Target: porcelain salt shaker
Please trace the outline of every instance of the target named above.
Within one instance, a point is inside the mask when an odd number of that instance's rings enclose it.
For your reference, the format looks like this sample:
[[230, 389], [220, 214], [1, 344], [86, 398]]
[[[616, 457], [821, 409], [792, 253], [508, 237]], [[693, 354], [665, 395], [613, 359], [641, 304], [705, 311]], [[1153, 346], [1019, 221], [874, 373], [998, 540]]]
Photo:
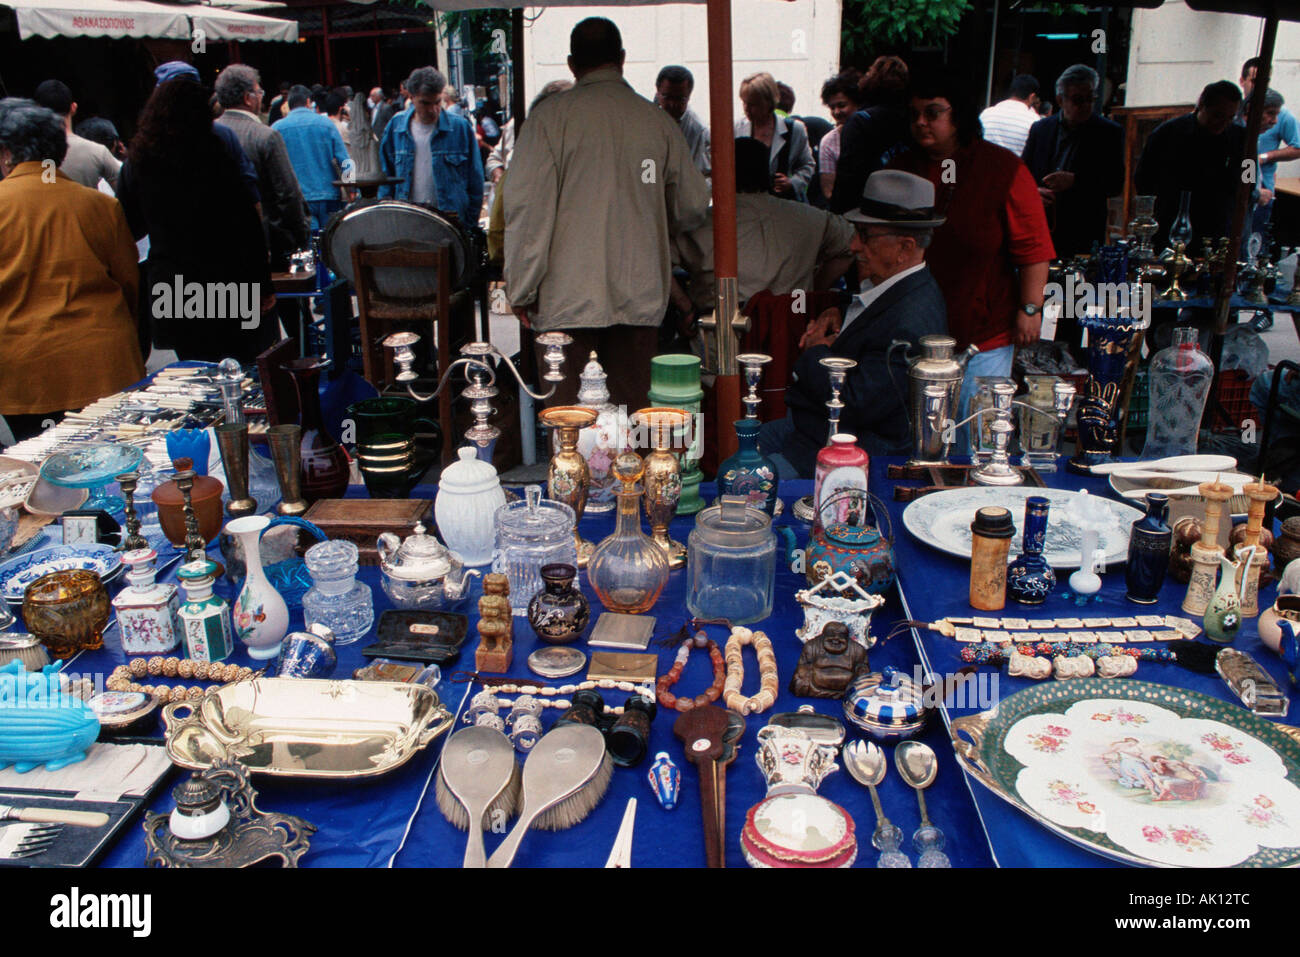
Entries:
[[128, 585], [112, 602], [117, 614], [123, 650], [127, 655], [158, 655], [173, 650], [180, 642], [181, 627], [178, 617], [179, 600], [176, 585], [155, 582], [157, 553], [150, 547], [125, 552], [122, 561], [128, 568]]
[[182, 565], [178, 572], [186, 600], [180, 607], [179, 612], [185, 644], [186, 657], [198, 661], [217, 662], [227, 659], [233, 650], [232, 630], [228, 602], [213, 593], [212, 587], [219, 567], [211, 560], [203, 559]]

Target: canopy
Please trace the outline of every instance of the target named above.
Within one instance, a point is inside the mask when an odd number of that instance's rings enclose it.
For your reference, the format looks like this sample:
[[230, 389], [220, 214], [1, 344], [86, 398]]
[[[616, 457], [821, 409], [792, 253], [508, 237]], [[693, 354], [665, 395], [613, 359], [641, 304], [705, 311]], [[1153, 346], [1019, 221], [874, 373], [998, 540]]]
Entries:
[[285, 20], [248, 13], [240, 10], [199, 5], [185, 9], [190, 16], [195, 30], [202, 29], [208, 39], [239, 41], [272, 41], [296, 43], [298, 39], [298, 22], [291, 20]]
[[202, 29], [209, 40], [264, 40], [296, 43], [299, 35], [297, 21], [276, 19], [244, 12], [229, 6], [262, 6], [254, 0], [214, 0], [219, 6], [198, 5], [182, 6], [139, 0], [9, 0], [0, 4], [15, 10], [20, 39], [66, 37], [155, 38], [190, 40], [194, 29]]
[[15, 11], [20, 38], [44, 37], [168, 38], [186, 40], [190, 37], [189, 23], [183, 8], [139, 0], [13, 0], [4, 4]]

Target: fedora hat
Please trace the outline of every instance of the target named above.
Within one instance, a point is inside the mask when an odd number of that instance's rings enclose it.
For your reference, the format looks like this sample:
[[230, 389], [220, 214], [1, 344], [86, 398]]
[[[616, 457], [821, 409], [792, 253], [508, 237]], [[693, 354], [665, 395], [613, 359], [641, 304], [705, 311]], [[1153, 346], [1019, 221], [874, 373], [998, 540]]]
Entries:
[[945, 223], [945, 217], [936, 215], [934, 207], [934, 187], [929, 180], [901, 170], [878, 170], [870, 175], [865, 185], [859, 207], [846, 213], [844, 218], [856, 223], [899, 225], [919, 228], [936, 227]]

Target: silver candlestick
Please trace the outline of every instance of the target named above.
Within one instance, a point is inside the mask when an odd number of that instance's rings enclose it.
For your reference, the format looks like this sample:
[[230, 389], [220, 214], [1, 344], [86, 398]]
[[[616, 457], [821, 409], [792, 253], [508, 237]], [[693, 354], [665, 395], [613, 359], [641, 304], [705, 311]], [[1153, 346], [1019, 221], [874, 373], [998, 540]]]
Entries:
[[839, 396], [844, 386], [847, 373], [857, 366], [857, 362], [851, 359], [829, 356], [819, 360], [820, 364], [827, 369], [830, 377], [831, 399], [827, 401], [829, 430], [828, 435], [828, 444], [832, 436], [838, 434], [840, 413], [845, 406]]
[[738, 355], [736, 361], [744, 369], [745, 379], [749, 392], [741, 401], [746, 406], [745, 418], [752, 419], [758, 419], [758, 410], [762, 400], [758, 393], [758, 388], [761, 382], [763, 367], [772, 361], [772, 357], [764, 354], [752, 353]]

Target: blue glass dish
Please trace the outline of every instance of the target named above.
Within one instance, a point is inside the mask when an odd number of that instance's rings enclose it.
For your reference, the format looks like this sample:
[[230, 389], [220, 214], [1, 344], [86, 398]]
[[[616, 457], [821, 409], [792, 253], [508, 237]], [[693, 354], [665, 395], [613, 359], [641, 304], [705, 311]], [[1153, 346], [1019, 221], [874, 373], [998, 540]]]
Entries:
[[111, 513], [124, 513], [125, 503], [121, 496], [106, 494], [106, 486], [113, 483], [117, 475], [137, 469], [143, 458], [143, 451], [140, 447], [115, 443], [97, 443], [69, 452], [55, 453], [41, 465], [41, 477], [59, 487], [89, 489], [92, 495], [84, 504], [84, 509], [102, 509]]

